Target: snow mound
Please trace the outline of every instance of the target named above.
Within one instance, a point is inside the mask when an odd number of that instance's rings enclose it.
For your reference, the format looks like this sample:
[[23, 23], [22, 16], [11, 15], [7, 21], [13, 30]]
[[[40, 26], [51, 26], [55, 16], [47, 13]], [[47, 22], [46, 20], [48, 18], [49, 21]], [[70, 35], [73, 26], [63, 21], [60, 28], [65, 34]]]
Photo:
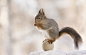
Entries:
[[80, 51], [76, 51], [68, 53], [62, 51], [56, 50], [50, 50], [48, 51], [36, 52], [31, 52], [30, 55], [86, 55], [86, 50]]

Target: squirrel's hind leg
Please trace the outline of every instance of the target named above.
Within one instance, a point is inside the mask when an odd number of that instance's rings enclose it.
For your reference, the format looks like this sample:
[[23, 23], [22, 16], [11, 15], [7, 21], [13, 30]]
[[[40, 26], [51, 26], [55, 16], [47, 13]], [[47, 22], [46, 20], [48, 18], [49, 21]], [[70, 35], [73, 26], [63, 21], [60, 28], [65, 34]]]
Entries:
[[45, 39], [43, 42], [46, 40], [47, 40], [49, 44], [51, 44], [56, 40], [54, 39]]

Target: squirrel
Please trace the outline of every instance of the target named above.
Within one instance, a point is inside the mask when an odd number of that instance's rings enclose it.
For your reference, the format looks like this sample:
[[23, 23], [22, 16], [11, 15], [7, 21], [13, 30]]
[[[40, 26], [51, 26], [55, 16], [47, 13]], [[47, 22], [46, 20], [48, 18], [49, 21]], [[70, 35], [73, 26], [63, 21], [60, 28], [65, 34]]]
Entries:
[[43, 34], [47, 39], [50, 44], [52, 44], [52, 43], [63, 35], [65, 34], [69, 34], [73, 39], [74, 40], [75, 48], [78, 49], [79, 48], [79, 44], [82, 43], [82, 38], [81, 37], [77, 32], [77, 31], [70, 27], [65, 27], [59, 31], [59, 29], [58, 25], [55, 20], [51, 19], [50, 19], [46, 17], [44, 12], [43, 9], [40, 9], [38, 13], [35, 18], [35, 22], [34, 26], [35, 26], [40, 30], [41, 30]]

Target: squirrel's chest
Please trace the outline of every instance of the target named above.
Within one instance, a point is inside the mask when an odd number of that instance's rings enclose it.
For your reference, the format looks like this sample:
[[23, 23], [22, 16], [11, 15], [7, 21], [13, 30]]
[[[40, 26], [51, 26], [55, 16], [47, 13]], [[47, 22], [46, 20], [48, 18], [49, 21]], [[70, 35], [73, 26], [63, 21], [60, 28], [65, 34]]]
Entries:
[[42, 32], [43, 36], [49, 39], [50, 38], [49, 35], [48, 31], [42, 30]]

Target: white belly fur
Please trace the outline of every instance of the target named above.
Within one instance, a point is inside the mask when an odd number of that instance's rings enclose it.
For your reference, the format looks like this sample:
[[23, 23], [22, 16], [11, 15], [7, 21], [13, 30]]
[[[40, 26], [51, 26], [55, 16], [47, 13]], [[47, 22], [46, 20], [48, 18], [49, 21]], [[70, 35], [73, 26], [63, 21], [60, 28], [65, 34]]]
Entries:
[[42, 30], [42, 33], [44, 37], [50, 39], [48, 32], [49, 31]]
[[40, 30], [45, 38], [50, 39], [48, 32], [49, 31], [44, 30]]
[[36, 27], [38, 29], [39, 29], [40, 32], [42, 32], [43, 36], [48, 39], [52, 39], [49, 37], [48, 30], [43, 30]]

